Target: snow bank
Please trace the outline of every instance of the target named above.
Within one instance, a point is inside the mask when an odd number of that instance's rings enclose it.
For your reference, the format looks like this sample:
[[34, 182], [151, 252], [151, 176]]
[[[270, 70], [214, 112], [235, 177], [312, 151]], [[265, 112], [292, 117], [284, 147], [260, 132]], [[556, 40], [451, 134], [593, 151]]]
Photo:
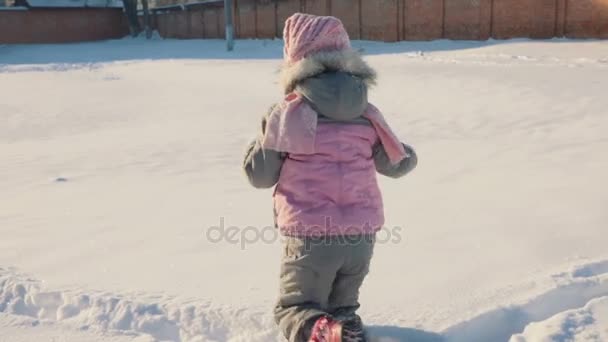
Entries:
[[[176, 341], [180, 342], [199, 341], [262, 341], [276, 338], [277, 332], [267, 312], [253, 312], [247, 308], [219, 308], [211, 304], [194, 301], [182, 303], [171, 298], [147, 299], [143, 296], [123, 295], [95, 292], [86, 294], [79, 290], [54, 291], [42, 288], [40, 282], [15, 273], [11, 270], [0, 269], [0, 314], [24, 316], [30, 320], [14, 320], [8, 327], [54, 327], [54, 323], [64, 327], [72, 327], [71, 331], [87, 331], [106, 334], [112, 339], [130, 336], [140, 341]], [[441, 335], [411, 328], [402, 328], [387, 326], [370, 326], [369, 330], [374, 342], [416, 341], [427, 342], [505, 341], [514, 342], [589, 341], [603, 341], [608, 335], [608, 273], [602, 269], [608, 260], [576, 267], [572, 272], [553, 275], [557, 285], [552, 289], [522, 304], [493, 310], [446, 329]]]
[[40, 282], [20, 276], [11, 271], [0, 269], [0, 313], [27, 317], [33, 319], [26, 322], [30, 326], [35, 327], [41, 324], [58, 323], [68, 325], [79, 331], [90, 331], [120, 334], [117, 336], [133, 336], [141, 338], [150, 338], [154, 341], [242, 341], [271, 339], [276, 333], [267, 319], [267, 315], [248, 313], [247, 317], [242, 317], [240, 310], [220, 309], [215, 308], [210, 304], [176, 304], [170, 300], [160, 301], [146, 301], [144, 297], [135, 299], [126, 295], [113, 295], [105, 293], [93, 293], [85, 294], [80, 291], [52, 291], [41, 289]]
[[[444, 333], [448, 341], [453, 342], [482, 341], [541, 342], [538, 334], [548, 334], [543, 336], [548, 341], [572, 341], [565, 337], [558, 339], [545, 328], [554, 326], [556, 320], [568, 320], [560, 327], [571, 334], [573, 329], [580, 329], [585, 330], [588, 324], [593, 331], [593, 324], [608, 330], [608, 326], [594, 320], [593, 315], [587, 307], [591, 303], [595, 303], [597, 298], [600, 302], [606, 302], [604, 296], [608, 296], [608, 269], [604, 269], [608, 261], [602, 261], [578, 266], [572, 272], [557, 274], [552, 277], [556, 283], [556, 287], [541, 294], [522, 304], [498, 308], [480, 315], [471, 320], [456, 325], [448, 329]], [[524, 335], [514, 335], [525, 329]], [[573, 317], [579, 318], [577, 322], [572, 322]], [[534, 322], [548, 320], [542, 323]], [[555, 315], [555, 318], [547, 319]]]
[[577, 342], [608, 341], [608, 296], [592, 300], [583, 307], [578, 309], [570, 310], [560, 313], [543, 322], [533, 323], [527, 326], [523, 333], [516, 335], [511, 338], [510, 342], [549, 342], [562, 341]]

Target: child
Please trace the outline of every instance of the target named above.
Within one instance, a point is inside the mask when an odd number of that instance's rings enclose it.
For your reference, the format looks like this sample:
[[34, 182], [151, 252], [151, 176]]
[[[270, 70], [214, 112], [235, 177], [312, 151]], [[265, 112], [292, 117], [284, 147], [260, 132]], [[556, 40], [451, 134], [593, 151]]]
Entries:
[[363, 325], [356, 311], [359, 307], [359, 289], [368, 272], [376, 235], [384, 223], [383, 204], [375, 173], [395, 178], [401, 177], [415, 168], [418, 160], [414, 151], [395, 137], [378, 110], [367, 101], [367, 89], [375, 83], [376, 74], [350, 46], [349, 38], [342, 24], [337, 18], [316, 16], [297, 13], [287, 19], [284, 31], [284, 67], [282, 71], [282, 85], [285, 95], [283, 102], [274, 106], [262, 120], [261, 135], [250, 144], [244, 160], [244, 168], [250, 182], [255, 188], [270, 188], [276, 185], [273, 195], [275, 223], [285, 237], [280, 280], [280, 297], [275, 309], [275, 317], [281, 331], [290, 342], [322, 342], [365, 341]]

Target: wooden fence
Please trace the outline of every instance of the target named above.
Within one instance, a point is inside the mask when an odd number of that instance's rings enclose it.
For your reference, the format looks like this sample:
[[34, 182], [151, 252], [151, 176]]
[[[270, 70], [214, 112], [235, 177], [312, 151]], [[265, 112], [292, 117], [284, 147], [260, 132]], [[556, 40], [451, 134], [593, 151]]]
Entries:
[[32, 9], [11, 8], [0, 10], [0, 44], [13, 43], [60, 43], [99, 40], [124, 37], [129, 34], [128, 26], [121, 9], [96, 8]]
[[[463, 40], [485, 40], [489, 38], [503, 39], [517, 37], [540, 38], [564, 37], [573, 38], [608, 38], [608, 0], [234, 0], [235, 33], [238, 38], [272, 38], [281, 36], [285, 19], [295, 12], [304, 12], [322, 15], [332, 15], [341, 19], [353, 39], [388, 41], [448, 39]], [[37, 9], [33, 10], [0, 10], [0, 43], [54, 43], [119, 38], [128, 35], [128, 28], [121, 9]], [[164, 38], [224, 38], [224, 26], [223, 1], [208, 1], [194, 5], [170, 7], [153, 11], [152, 24]]]
[[[608, 0], [234, 0], [235, 33], [238, 38], [272, 38], [281, 36], [285, 19], [295, 12], [304, 12], [321, 15], [334, 15], [342, 20], [352, 39], [388, 41], [449, 39], [460, 40], [485, 40], [491, 38], [502, 39], [519, 37], [536, 38], [566, 37], [573, 38], [608, 38]], [[183, 6], [154, 11], [152, 24], [164, 38], [224, 38], [223, 1], [211, 1], [194, 6]]]

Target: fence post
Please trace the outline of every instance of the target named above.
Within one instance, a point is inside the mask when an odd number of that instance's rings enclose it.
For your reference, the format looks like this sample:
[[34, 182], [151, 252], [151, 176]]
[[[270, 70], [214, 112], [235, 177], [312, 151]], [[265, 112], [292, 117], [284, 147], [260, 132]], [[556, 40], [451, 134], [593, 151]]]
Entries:
[[232, 5], [232, 0], [224, 0], [225, 22], [226, 38], [228, 51], [232, 51], [234, 47], [234, 39], [233, 34], [234, 36], [233, 18]]
[[144, 17], [144, 22], [146, 39], [151, 39], [152, 35], [152, 30], [150, 24], [150, 18], [149, 11], [148, 0], [142, 0], [143, 11]]

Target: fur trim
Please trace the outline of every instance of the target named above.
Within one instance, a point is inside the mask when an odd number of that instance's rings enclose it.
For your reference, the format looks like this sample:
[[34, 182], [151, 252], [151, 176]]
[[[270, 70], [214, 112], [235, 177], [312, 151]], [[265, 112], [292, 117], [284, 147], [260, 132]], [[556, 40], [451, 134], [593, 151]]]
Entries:
[[375, 85], [377, 76], [376, 72], [364, 61], [359, 53], [353, 50], [340, 50], [342, 51], [319, 52], [300, 60], [292, 65], [284, 66], [281, 70], [281, 85], [286, 94], [293, 91], [298, 82], [322, 73], [328, 70], [347, 72], [363, 79], [363, 80], [368, 87]]

